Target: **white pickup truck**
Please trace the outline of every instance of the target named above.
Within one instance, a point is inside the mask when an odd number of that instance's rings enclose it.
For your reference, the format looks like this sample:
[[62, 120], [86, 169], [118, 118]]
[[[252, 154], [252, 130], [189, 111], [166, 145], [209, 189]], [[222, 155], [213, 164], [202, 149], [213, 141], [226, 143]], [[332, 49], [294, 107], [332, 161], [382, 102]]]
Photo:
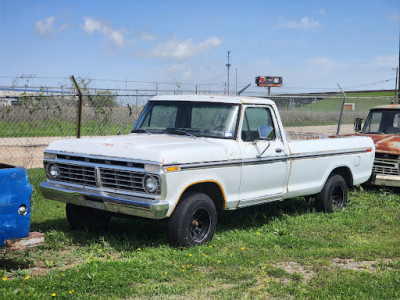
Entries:
[[367, 137], [327, 138], [317, 135], [285, 134], [277, 108], [273, 101], [257, 98], [222, 96], [188, 95], [170, 95], [153, 97], [145, 107], [131, 134], [123, 136], [77, 139], [52, 142], [44, 153], [44, 165], [48, 179], [40, 185], [43, 196], [50, 199], [66, 202], [66, 216], [72, 228], [94, 228], [106, 226], [113, 214], [123, 214], [155, 219], [168, 218], [168, 234], [170, 242], [174, 245], [190, 247], [210, 241], [216, 228], [218, 209], [231, 210], [299, 196], [315, 196], [317, 210], [328, 212], [345, 207], [347, 200], [347, 187], [363, 183], [369, 179], [373, 165], [375, 148], [371, 139]]

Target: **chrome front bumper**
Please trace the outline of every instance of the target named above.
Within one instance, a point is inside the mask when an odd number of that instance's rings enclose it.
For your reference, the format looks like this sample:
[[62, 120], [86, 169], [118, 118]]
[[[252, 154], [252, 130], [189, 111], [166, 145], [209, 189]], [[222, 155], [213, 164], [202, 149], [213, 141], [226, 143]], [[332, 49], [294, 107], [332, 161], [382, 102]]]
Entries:
[[400, 176], [398, 175], [389, 175], [377, 174], [373, 176], [372, 180], [372, 184], [381, 186], [400, 187]]
[[112, 212], [148, 218], [155, 219], [159, 219], [166, 218], [169, 208], [169, 202], [164, 201], [149, 199], [104, 192], [93, 190], [89, 190], [82, 188], [72, 187], [60, 184], [45, 182], [41, 182], [40, 187], [43, 196], [48, 199], [69, 203], [81, 206], [85, 206]]

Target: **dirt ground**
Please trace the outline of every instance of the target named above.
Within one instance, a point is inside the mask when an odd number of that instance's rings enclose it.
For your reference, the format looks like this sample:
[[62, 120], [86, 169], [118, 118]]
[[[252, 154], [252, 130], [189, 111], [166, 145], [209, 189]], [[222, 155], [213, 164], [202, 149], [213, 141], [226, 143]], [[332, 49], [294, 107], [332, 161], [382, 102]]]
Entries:
[[[39, 168], [43, 166], [42, 160], [44, 151], [50, 142], [62, 139], [75, 138], [73, 137], [30, 137], [8, 138], [0, 138], [0, 163], [23, 166], [27, 168]], [[328, 126], [291, 127], [284, 128], [289, 131], [308, 133], [329, 134], [335, 134], [337, 129], [337, 125], [330, 125]], [[342, 125], [340, 132], [342, 134], [349, 134], [354, 133], [353, 129], [353, 125]]]

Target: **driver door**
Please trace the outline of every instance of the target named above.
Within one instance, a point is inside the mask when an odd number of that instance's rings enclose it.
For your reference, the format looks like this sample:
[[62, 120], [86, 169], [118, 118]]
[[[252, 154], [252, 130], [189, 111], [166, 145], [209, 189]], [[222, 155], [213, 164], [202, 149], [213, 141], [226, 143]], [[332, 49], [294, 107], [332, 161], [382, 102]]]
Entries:
[[[285, 184], [286, 180], [288, 163], [284, 147], [276, 122], [273, 117], [273, 111], [270, 107], [262, 106], [248, 106], [244, 108], [242, 119], [241, 134], [239, 143], [242, 159], [242, 169], [241, 182], [239, 192], [239, 207], [257, 204], [282, 199], [283, 194], [286, 190]], [[268, 126], [272, 127], [272, 131], [267, 139], [260, 140], [259, 135], [259, 126]]]

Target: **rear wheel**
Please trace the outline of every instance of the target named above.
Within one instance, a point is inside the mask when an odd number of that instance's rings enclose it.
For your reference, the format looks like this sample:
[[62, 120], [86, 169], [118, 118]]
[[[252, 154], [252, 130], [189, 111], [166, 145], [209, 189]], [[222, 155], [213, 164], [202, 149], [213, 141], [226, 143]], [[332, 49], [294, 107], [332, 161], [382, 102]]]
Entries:
[[78, 206], [73, 204], [67, 203], [66, 208], [66, 213], [67, 219], [72, 229], [96, 229], [105, 228], [108, 224], [111, 218], [111, 215], [105, 211], [100, 210], [82, 206]]
[[347, 185], [344, 179], [341, 175], [336, 174], [329, 177], [325, 184], [323, 189], [318, 195], [316, 199], [316, 210], [331, 213], [335, 210], [344, 208], [347, 203]]
[[168, 229], [168, 236], [171, 243], [176, 246], [191, 247], [200, 245], [211, 240], [214, 234], [217, 222], [217, 215], [215, 205], [209, 196], [201, 193], [186, 194], [180, 202], [169, 220]]

